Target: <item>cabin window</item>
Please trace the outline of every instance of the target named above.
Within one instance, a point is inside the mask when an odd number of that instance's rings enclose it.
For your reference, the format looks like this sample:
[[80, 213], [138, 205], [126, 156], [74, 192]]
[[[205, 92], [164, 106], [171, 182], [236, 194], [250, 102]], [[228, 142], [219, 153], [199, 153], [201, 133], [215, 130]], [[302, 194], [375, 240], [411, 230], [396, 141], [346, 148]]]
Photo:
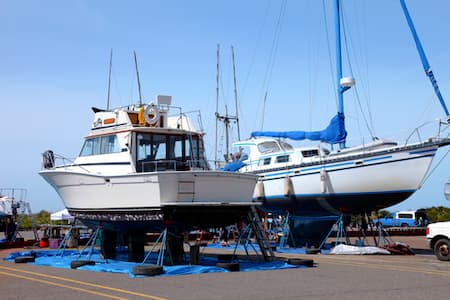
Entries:
[[118, 140], [116, 135], [107, 135], [109, 136], [104, 136], [86, 139], [79, 156], [86, 156], [104, 154], [118, 153], [122, 151], [119, 146]]
[[198, 136], [176, 135], [150, 134], [139, 133], [137, 136], [137, 162], [136, 164], [137, 172], [145, 172], [169, 170], [187, 170], [191, 167], [205, 168], [206, 164], [204, 160], [203, 147], [201, 140]]
[[260, 166], [269, 165], [271, 161], [271, 157], [266, 158], [260, 159], [259, 164]]
[[280, 142], [281, 148], [285, 151], [292, 151], [294, 150], [293, 146], [285, 142], [280, 141], [282, 142]]
[[186, 156], [189, 158], [191, 166], [196, 168], [209, 169], [209, 167], [205, 159], [204, 152], [204, 148], [203, 141], [200, 137], [196, 136], [188, 136], [187, 138], [186, 149]]
[[318, 149], [311, 149], [309, 150], [302, 150], [301, 152], [303, 157], [311, 157], [318, 156], [319, 154], [319, 153]]
[[281, 151], [279, 146], [276, 142], [272, 141], [268, 142], [265, 142], [258, 144], [258, 150], [262, 153], [268, 153]]
[[282, 156], [277, 156], [276, 158], [276, 162], [278, 163], [282, 163], [289, 162], [290, 160], [290, 156], [288, 155], [280, 155]]
[[149, 161], [162, 160], [166, 160], [167, 156], [167, 151], [166, 147], [167, 141], [167, 136], [163, 135], [153, 134], [152, 135], [146, 134], [139, 134], [137, 138], [138, 140], [137, 145], [138, 149], [137, 153], [138, 157], [138, 160], [145, 160]]
[[170, 142], [171, 148], [174, 150], [169, 152], [170, 159], [181, 160], [185, 157], [185, 138], [182, 136], [170, 136]]

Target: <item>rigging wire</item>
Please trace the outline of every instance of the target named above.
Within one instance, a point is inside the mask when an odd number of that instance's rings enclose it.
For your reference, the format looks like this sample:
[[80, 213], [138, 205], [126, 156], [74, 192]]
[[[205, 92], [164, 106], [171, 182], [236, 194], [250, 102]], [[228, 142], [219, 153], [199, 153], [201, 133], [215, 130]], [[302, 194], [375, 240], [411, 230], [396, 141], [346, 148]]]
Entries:
[[[346, 51], [347, 61], [349, 68], [350, 74], [353, 78], [354, 74], [352, 64], [350, 60], [348, 44], [349, 44], [347, 37], [347, 33], [345, 24], [347, 23], [345, 22], [344, 21], [345, 17], [344, 16], [343, 10], [341, 10], [343, 22], [342, 21], [343, 25], [342, 27], [343, 29], [343, 33], [344, 43]], [[358, 89], [355, 84], [354, 88], [353, 86], [355, 92], [354, 94], [358, 104], [361, 113], [365, 124], [368, 131], [372, 138], [374, 138], [375, 137], [371, 128], [368, 122], [366, 115], [362, 106], [358, 91]]]
[[[364, 74], [365, 82], [366, 82], [366, 86], [364, 90], [366, 91], [365, 96], [366, 101], [368, 109], [368, 113], [369, 117], [370, 126], [375, 132], [373, 118], [371, 107], [371, 93], [370, 89], [369, 70], [368, 56], [367, 53], [368, 53], [367, 48], [368, 50], [367, 43], [367, 38], [366, 38], [368, 35], [366, 30], [368, 27], [365, 22], [367, 18], [363, 17], [362, 18], [362, 25], [357, 27], [363, 29], [363, 32], [359, 35], [363, 37], [363, 43], [364, 53], [366, 53], [365, 60], [363, 55], [362, 59], [364, 60], [363, 65], [364, 67], [365, 65], [364, 71], [366, 72], [361, 72], [361, 74]], [[367, 3], [366, 2], [362, 2], [363, 7], [365, 12], [367, 7]], [[358, 14], [358, 16], [363, 16], [367, 14], [360, 13], [362, 14]]]
[[[266, 25], [271, 5], [270, 6], [271, 2], [272, 1], [268, 0], [267, 3], [265, 10], [262, 24], [259, 29], [257, 35], [256, 44], [253, 50], [253, 52], [251, 58], [249, 67], [245, 76], [244, 82], [242, 86], [241, 96], [241, 100], [245, 98], [245, 94], [249, 80], [251, 74], [252, 74], [254, 66], [256, 59], [257, 52], [259, 51], [262, 37], [263, 35], [263, 31]], [[237, 109], [241, 111], [241, 118], [243, 119], [246, 114], [244, 109], [242, 109], [241, 104], [242, 106], [242, 101], [238, 103], [238, 107], [235, 109]]]
[[[319, 75], [319, 68], [317, 68], [318, 62], [321, 60], [319, 59], [321, 46], [320, 44], [320, 40], [316, 38], [314, 39], [312, 37], [317, 35], [313, 35], [309, 34], [311, 35], [307, 35], [308, 39], [308, 57], [307, 64], [309, 77], [308, 75], [308, 112], [307, 116], [308, 120], [308, 128], [311, 132], [313, 129], [313, 122], [314, 110], [317, 99], [318, 81], [317, 79]], [[312, 7], [308, 7], [306, 11], [312, 11]], [[321, 26], [315, 26], [311, 24], [314, 29], [316, 27], [321, 28]], [[313, 39], [315, 42], [317, 43], [313, 43]]]
[[[272, 75], [279, 43], [280, 35], [281, 37], [282, 21], [286, 11], [287, 4], [287, 0], [283, 0], [280, 9], [278, 16], [277, 22], [272, 41], [272, 44], [269, 56], [269, 62], [266, 69], [263, 81], [261, 92], [261, 98], [264, 102], [264, 96], [268, 89], [270, 85]], [[259, 111], [261, 105], [260, 101], [258, 105], [257, 111]], [[256, 123], [252, 128], [257, 128]]]
[[335, 100], [336, 110], [338, 106], [338, 96], [336, 88], [335, 88], [337, 85], [335, 77], [335, 76], [332, 75], [335, 73], [335, 69], [333, 64], [333, 60], [331, 52], [330, 39], [330, 35], [328, 29], [328, 25], [327, 16], [326, 14], [327, 10], [325, 4], [325, 0], [322, 0], [324, 22], [325, 26], [324, 25], [326, 36], [327, 46], [327, 50], [328, 52], [330, 72], [329, 72], [333, 85], [333, 89], [335, 96]]
[[267, 21], [271, 1], [269, 0], [268, 0], [264, 15], [262, 24], [258, 31], [255, 48], [254, 48], [251, 59], [249, 68], [245, 77], [244, 83], [242, 87], [242, 93], [244, 93], [247, 87], [247, 84], [255, 62], [256, 56], [257, 51], [258, 51], [261, 40], [263, 30]]
[[428, 174], [423, 180], [421, 183], [421, 186], [427, 181], [437, 168], [442, 162], [449, 153], [450, 151], [449, 149], [437, 163], [436, 165]]
[[[357, 97], [353, 97], [359, 102], [359, 108], [362, 112], [363, 107], [360, 99], [367, 100], [365, 101], [368, 117], [365, 115], [362, 116], [365, 118], [365, 122], [370, 124], [365, 126], [372, 128], [371, 129], [374, 133], [374, 127], [373, 123], [372, 112], [370, 102], [370, 98], [368, 68], [369, 65], [367, 60], [367, 46], [364, 42], [364, 45], [359, 45], [363, 51], [359, 50], [357, 51], [355, 46], [356, 44], [352, 36], [354, 35], [347, 35], [350, 43], [346, 44], [348, 52], [348, 46], [350, 45], [353, 50], [354, 55], [355, 67], [358, 75], [359, 81], [358, 79], [359, 84], [354, 88], [356, 89]], [[355, 36], [359, 37], [358, 40], [368, 41], [366, 40], [367, 35], [366, 32], [362, 33], [359, 29], [362, 28], [364, 29], [368, 27], [362, 22], [356, 26], [349, 26], [356, 29]], [[364, 15], [358, 12], [354, 14], [355, 16], [356, 22], [360, 23], [361, 18], [357, 18]], [[346, 18], [345, 11], [343, 9], [343, 18], [346, 19], [344, 23], [349, 24]], [[366, 96], [362, 97], [359, 94], [362, 90], [358, 88], [362, 86], [363, 93]], [[354, 5], [353, 9], [356, 11], [358, 6]], [[362, 66], [365, 66], [365, 72], [362, 72]], [[355, 111], [358, 111], [358, 105], [355, 105]], [[365, 21], [364, 16], [361, 20]], [[371, 134], [372, 138], [375, 134]], [[349, 64], [352, 61], [348, 60]], [[360, 60], [363, 63], [359, 63]], [[362, 55], [365, 53], [366, 55]]]

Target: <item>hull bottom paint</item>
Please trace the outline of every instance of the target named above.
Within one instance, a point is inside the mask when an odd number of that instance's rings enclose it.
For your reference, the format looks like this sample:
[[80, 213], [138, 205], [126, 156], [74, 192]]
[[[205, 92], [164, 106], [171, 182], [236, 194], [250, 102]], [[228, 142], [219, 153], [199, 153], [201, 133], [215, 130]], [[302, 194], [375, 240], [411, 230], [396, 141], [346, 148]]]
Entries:
[[237, 205], [233, 206], [174, 206], [151, 210], [137, 212], [113, 211], [85, 211], [68, 209], [71, 215], [82, 221], [90, 227], [94, 228], [100, 225], [104, 228], [109, 230], [126, 231], [161, 231], [166, 225], [175, 224], [179, 226], [186, 226], [186, 229], [199, 228], [206, 229], [216, 227], [224, 227], [238, 222], [244, 219], [248, 214], [250, 207], [249, 205]]
[[352, 214], [369, 213], [374, 210], [381, 209], [388, 207], [405, 200], [415, 192], [413, 191], [395, 191], [393, 192], [357, 194], [323, 195], [315, 195], [307, 196], [303, 195], [287, 197], [282, 196], [276, 197], [269, 197], [263, 200], [263, 209], [268, 212], [283, 214], [287, 212], [294, 215], [303, 216], [337, 215], [346, 214]]

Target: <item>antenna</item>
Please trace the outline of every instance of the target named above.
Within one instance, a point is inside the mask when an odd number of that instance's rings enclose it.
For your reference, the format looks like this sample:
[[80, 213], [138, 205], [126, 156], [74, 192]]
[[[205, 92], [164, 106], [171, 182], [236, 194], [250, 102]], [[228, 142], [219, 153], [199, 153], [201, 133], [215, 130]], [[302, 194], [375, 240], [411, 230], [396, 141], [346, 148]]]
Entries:
[[110, 55], [109, 72], [108, 82], [107, 99], [107, 110], [111, 109], [110, 108], [110, 88], [111, 78], [112, 62], [113, 50], [111, 47], [110, 51]]
[[141, 88], [139, 74], [137, 60], [136, 56], [136, 52], [134, 50], [134, 56], [135, 66], [137, 77], [138, 86], [139, 98], [139, 105], [142, 106], [142, 103]]

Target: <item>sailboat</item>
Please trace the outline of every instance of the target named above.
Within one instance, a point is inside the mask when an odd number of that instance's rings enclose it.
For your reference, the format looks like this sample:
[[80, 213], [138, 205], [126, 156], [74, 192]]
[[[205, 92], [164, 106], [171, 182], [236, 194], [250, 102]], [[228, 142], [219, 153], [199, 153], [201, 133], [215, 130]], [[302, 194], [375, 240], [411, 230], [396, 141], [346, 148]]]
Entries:
[[[397, 204], [405, 200], [421, 187], [436, 153], [439, 148], [450, 144], [450, 139], [438, 135], [419, 142], [403, 144], [383, 139], [376, 139], [369, 143], [354, 147], [346, 147], [347, 132], [345, 126], [345, 116], [343, 103], [344, 93], [355, 84], [355, 79], [342, 76], [340, 0], [335, 0], [336, 38], [336, 64], [338, 104], [337, 114], [332, 118], [327, 128], [321, 131], [287, 131], [283, 132], [265, 131], [251, 132], [251, 138], [233, 143], [234, 152], [241, 152], [241, 161], [246, 164], [239, 172], [257, 174], [259, 178], [255, 189], [254, 198], [262, 200], [264, 210], [271, 212], [288, 212], [298, 215], [334, 215], [368, 213]], [[445, 112], [446, 118], [439, 121], [438, 127], [448, 126], [448, 111], [415, 29], [404, 0], [399, 0], [416, 44], [425, 72], [430, 79], [439, 100]], [[287, 140], [311, 140], [340, 146], [335, 150], [329, 150], [322, 146], [294, 148]]]

